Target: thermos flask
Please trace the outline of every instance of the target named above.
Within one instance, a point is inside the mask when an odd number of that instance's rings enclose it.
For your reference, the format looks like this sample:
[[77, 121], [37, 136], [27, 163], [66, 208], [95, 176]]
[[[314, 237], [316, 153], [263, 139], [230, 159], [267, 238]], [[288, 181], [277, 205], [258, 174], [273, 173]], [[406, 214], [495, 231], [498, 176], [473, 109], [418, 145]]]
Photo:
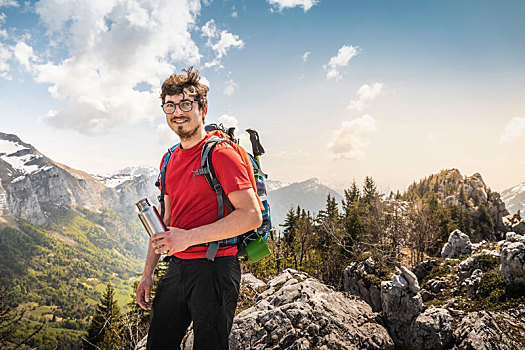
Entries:
[[147, 198], [143, 198], [136, 203], [136, 205], [140, 211], [138, 215], [140, 219], [145, 227], [150, 237], [154, 234], [167, 231], [167, 228], [164, 222], [161, 218], [156, 208], [150, 204]]

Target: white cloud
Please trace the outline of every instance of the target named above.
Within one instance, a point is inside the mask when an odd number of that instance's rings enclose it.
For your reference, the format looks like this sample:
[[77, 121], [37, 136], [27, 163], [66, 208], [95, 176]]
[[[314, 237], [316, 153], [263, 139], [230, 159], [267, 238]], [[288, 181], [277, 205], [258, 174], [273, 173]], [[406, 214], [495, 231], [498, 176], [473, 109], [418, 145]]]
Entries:
[[501, 143], [508, 143], [517, 140], [522, 135], [525, 128], [525, 118], [516, 117], [511, 119], [505, 127], [504, 135], [501, 135], [500, 140]]
[[214, 19], [212, 19], [207, 22], [206, 22], [204, 26], [201, 27], [202, 36], [208, 37], [208, 41], [209, 45], [211, 46], [210, 42], [209, 40], [212, 38], [216, 38], [218, 34], [216, 26]]
[[304, 12], [307, 12], [308, 10], [319, 2], [318, 0], [267, 0], [267, 1], [272, 7], [273, 8], [277, 8], [278, 11], [282, 11], [287, 8], [293, 8], [299, 6], [303, 8]]
[[225, 114], [222, 114], [218, 119], [219, 123], [223, 124], [223, 126], [227, 129], [231, 127], [235, 127], [237, 131], [238, 130], [239, 124], [239, 122], [236, 117]]
[[14, 50], [14, 55], [19, 62], [26, 70], [30, 71], [32, 67], [32, 62], [36, 61], [37, 57], [34, 53], [33, 48], [29, 46], [24, 42], [18, 42], [15, 46], [13, 52]]
[[327, 72], [327, 79], [333, 78], [337, 81], [341, 79], [342, 75], [341, 68], [348, 66], [348, 62], [360, 52], [359, 46], [351, 46], [343, 45], [339, 50], [337, 56], [331, 57], [329, 62], [327, 65], [323, 65], [324, 70]]
[[303, 54], [302, 58], [303, 62], [306, 62], [308, 58], [311, 53], [312, 52], [307, 52]]
[[19, 3], [15, 0], [0, 0], [0, 7], [19, 7]]
[[5, 23], [6, 15], [6, 14], [2, 12], [1, 14], [0, 12], [0, 23]]
[[380, 94], [384, 84], [379, 82], [378, 82], [371, 85], [365, 84], [360, 87], [357, 92], [358, 100], [351, 100], [346, 109], [361, 111], [366, 105], [366, 104], [370, 102], [376, 98]]
[[231, 16], [233, 17], [231, 18], [238, 18], [238, 12], [237, 11], [233, 11]]
[[[99, 134], [119, 125], [136, 123], [141, 120], [152, 120], [160, 114], [158, 95], [160, 85], [164, 79], [175, 71], [174, 62], [184, 66], [198, 63], [200, 59], [199, 49], [191, 38], [190, 32], [194, 27], [196, 18], [201, 8], [198, 0], [105, 0], [82, 1], [43, 0], [36, 4], [36, 13], [40, 16], [40, 20], [48, 29], [49, 42], [67, 48], [68, 56], [60, 61], [33, 65], [37, 82], [52, 84], [49, 89], [53, 97], [67, 102], [53, 114], [44, 118], [45, 122], [57, 128], [73, 129], [86, 134]], [[151, 85], [151, 91], [138, 91], [133, 88], [142, 82]]]
[[218, 67], [222, 68], [222, 59], [227, 53], [230, 48], [235, 47], [240, 49], [244, 47], [244, 43], [239, 37], [239, 36], [223, 30], [220, 34], [220, 39], [216, 43], [211, 46], [216, 53], [216, 57], [212, 61], [205, 64], [206, 67]]
[[214, 19], [210, 19], [205, 25], [201, 27], [201, 35], [208, 38], [207, 41], [207, 46], [211, 47], [215, 54], [215, 58], [209, 62], [204, 63], [206, 68], [213, 67], [223, 68], [222, 63], [222, 58], [227, 55], [228, 50], [233, 47], [239, 48], [240, 49], [244, 47], [244, 42], [240, 39], [238, 35], [233, 34], [225, 30], [222, 30], [219, 35]]
[[225, 91], [224, 89], [224, 94], [228, 96], [232, 96], [235, 91], [235, 89], [239, 86], [234, 81], [230, 79], [227, 83], [226, 86]]
[[3, 45], [1, 41], [0, 44], [0, 77], [10, 80], [10, 74], [9, 76], [10, 66], [8, 62], [11, 58], [12, 57], [12, 53], [7, 46]]
[[361, 160], [365, 158], [365, 150], [369, 143], [369, 139], [365, 137], [365, 134], [377, 130], [377, 122], [371, 115], [365, 115], [350, 121], [343, 121], [339, 130], [335, 130], [333, 139], [329, 142], [328, 146], [331, 158], [336, 159], [346, 159]]

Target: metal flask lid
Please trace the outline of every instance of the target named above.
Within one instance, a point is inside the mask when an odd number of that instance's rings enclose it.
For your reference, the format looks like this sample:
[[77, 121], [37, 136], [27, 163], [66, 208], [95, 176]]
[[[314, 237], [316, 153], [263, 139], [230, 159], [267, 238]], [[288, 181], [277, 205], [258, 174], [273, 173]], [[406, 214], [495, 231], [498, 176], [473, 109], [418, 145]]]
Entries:
[[147, 198], [144, 198], [140, 200], [136, 203], [137, 208], [138, 206], [139, 211], [141, 211], [149, 207], [151, 207], [151, 205], [148, 200]]

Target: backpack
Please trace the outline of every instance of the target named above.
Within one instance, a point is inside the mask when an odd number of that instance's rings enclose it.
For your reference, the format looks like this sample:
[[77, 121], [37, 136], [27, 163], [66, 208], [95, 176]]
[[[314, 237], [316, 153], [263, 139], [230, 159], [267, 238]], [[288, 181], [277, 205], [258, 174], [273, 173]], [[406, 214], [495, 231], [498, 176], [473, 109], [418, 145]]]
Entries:
[[[266, 187], [265, 180], [268, 176], [261, 170], [258, 156], [264, 154], [264, 149], [260, 143], [257, 132], [252, 129], [246, 130], [250, 135], [254, 156], [246, 152], [239, 144], [239, 140], [234, 137], [234, 128], [225, 129], [222, 125], [211, 124], [205, 126], [205, 130], [212, 134], [203, 147], [201, 154], [201, 168], [195, 171], [194, 175], [204, 175], [208, 183], [216, 194], [218, 205], [218, 220], [223, 217], [224, 205], [230, 213], [234, 210], [216, 176], [212, 160], [213, 151], [217, 145], [223, 142], [228, 142], [236, 151], [247, 166], [248, 173], [254, 173], [250, 178], [260, 206], [263, 220], [261, 225], [258, 229], [227, 239], [203, 244], [209, 247], [206, 253], [206, 259], [213, 261], [220, 245], [238, 246], [238, 256], [248, 256], [252, 261], [256, 261], [270, 253], [266, 243], [270, 234], [271, 226], [270, 206], [266, 197]], [[175, 144], [164, 156], [162, 162], [161, 170], [155, 185], [160, 188], [161, 193], [158, 197], [161, 210], [161, 217], [164, 218], [165, 208], [164, 198], [166, 173], [171, 155], [179, 144]], [[260, 251], [250, 254], [245, 247], [261, 246], [262, 243], [265, 247], [264, 252]], [[252, 248], [247, 248], [251, 251], [256, 251]]]

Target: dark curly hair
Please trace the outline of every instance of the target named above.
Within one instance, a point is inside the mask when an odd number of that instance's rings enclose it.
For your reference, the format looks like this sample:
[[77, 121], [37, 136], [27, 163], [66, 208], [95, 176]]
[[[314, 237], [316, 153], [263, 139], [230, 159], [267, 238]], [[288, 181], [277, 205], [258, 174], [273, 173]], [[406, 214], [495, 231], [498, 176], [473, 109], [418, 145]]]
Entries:
[[165, 101], [165, 95], [178, 95], [184, 93], [194, 98], [194, 100], [199, 102], [199, 106], [205, 110], [207, 107], [207, 94], [209, 87], [199, 82], [201, 76], [199, 70], [190, 67], [182, 70], [187, 74], [182, 74], [180, 75], [174, 74], [167, 78], [162, 84], [160, 97], [163, 104]]

